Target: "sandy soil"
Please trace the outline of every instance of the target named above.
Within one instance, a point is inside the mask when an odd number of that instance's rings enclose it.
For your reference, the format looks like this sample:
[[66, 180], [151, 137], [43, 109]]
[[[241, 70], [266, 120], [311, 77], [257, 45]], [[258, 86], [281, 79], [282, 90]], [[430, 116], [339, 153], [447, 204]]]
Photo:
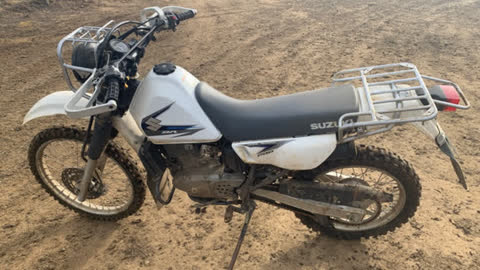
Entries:
[[296, 220], [291, 213], [262, 204], [255, 214], [237, 264], [240, 269], [480, 269], [480, 152], [479, 148], [480, 112], [477, 106], [479, 100], [480, 36], [479, 2], [471, 0], [455, 1], [442, 0], [370, 1], [265, 0], [153, 1], [47, 1], [14, 1], [0, 0], [0, 126], [0, 153], [3, 158], [0, 170], [1, 195], [0, 200], [0, 265], [5, 269], [81, 269], [220, 269], [226, 266], [233, 251], [243, 218], [237, 215], [231, 224], [223, 223], [223, 207], [211, 207], [203, 214], [195, 214], [190, 200], [179, 191], [170, 205], [158, 211], [149, 197], [138, 214], [116, 223], [91, 222], [63, 208], [45, 193], [35, 181], [28, 168], [26, 154], [29, 142], [36, 132], [51, 125], [72, 123], [63, 117], [38, 120], [25, 126], [21, 125], [23, 116], [38, 99], [52, 92], [66, 89], [55, 55], [56, 44], [62, 36], [81, 25], [100, 25], [110, 19], [135, 18], [142, 7], [154, 5], [182, 5], [197, 8], [200, 14], [193, 20], [182, 24], [176, 33], [161, 33], [159, 41], [151, 46], [143, 63], [143, 74], [154, 64], [168, 60], [184, 67], [201, 79], [230, 95], [242, 98], [261, 98], [328, 86], [330, 75], [339, 69], [402, 61], [413, 62], [425, 73], [454, 80], [462, 86], [475, 107], [469, 111], [441, 114], [440, 121], [460, 154], [470, 188], [469, 192], [464, 191], [458, 184], [448, 161], [432, 143], [410, 127], [401, 127], [366, 141], [394, 150], [413, 163], [422, 180], [423, 188], [422, 203], [415, 217], [407, 224], [393, 233], [375, 239], [355, 241], [338, 241], [311, 232]]

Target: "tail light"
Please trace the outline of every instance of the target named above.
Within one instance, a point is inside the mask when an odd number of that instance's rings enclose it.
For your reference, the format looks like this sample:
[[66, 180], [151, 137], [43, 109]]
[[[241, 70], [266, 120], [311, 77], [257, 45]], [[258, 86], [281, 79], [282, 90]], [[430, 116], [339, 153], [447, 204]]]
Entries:
[[[450, 85], [436, 85], [428, 89], [433, 99], [451, 103], [454, 104], [459, 104], [460, 100], [460, 97], [458, 93], [454, 87]], [[440, 104], [436, 104], [437, 107], [439, 111], [456, 111], [456, 108], [445, 105]]]

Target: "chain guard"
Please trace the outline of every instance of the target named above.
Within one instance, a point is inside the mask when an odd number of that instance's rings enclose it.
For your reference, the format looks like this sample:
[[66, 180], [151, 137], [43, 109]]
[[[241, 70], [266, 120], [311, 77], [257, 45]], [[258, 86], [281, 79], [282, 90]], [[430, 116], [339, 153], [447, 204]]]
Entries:
[[350, 206], [354, 206], [353, 203], [356, 202], [368, 200], [372, 200], [380, 202], [389, 202], [393, 200], [393, 194], [377, 191], [369, 187], [363, 180], [356, 178], [348, 178], [341, 181], [342, 182], [332, 183], [301, 181], [289, 181], [280, 185], [280, 193], [286, 194], [297, 198], [314, 200], [334, 204], [338, 204]]
[[[351, 220], [346, 223], [353, 224], [361, 224], [375, 219], [381, 213], [381, 203], [391, 201], [394, 197], [390, 194], [376, 191], [370, 188], [369, 184], [365, 181], [361, 179], [353, 177], [343, 179], [336, 183], [331, 183], [299, 181], [290, 181], [280, 185], [280, 193], [299, 198], [324, 202], [326, 203], [361, 208], [365, 210], [373, 204], [375, 205], [375, 211], [365, 220]], [[347, 222], [343, 220], [339, 222]]]

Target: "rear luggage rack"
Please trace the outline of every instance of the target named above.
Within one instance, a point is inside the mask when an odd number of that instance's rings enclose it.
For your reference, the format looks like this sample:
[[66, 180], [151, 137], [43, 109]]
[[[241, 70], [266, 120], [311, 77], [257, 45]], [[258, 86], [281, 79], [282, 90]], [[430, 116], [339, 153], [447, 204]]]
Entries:
[[[348, 113], [341, 116], [338, 123], [339, 143], [346, 142], [387, 131], [397, 125], [414, 122], [423, 122], [436, 118], [438, 111], [435, 103], [467, 110], [470, 106], [459, 86], [452, 82], [420, 74], [415, 65], [407, 63], [390, 64], [343, 70], [332, 75], [333, 85], [346, 84], [353, 84], [357, 89], [358, 99], [360, 103], [360, 111]], [[460, 105], [432, 99], [432, 98], [423, 79], [453, 86], [459, 94], [465, 105]]]

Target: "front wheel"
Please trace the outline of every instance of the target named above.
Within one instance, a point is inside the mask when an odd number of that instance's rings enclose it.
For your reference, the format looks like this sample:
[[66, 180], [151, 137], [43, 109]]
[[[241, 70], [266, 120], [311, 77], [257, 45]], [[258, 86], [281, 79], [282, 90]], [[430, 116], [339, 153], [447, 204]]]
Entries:
[[30, 168], [37, 180], [47, 192], [63, 205], [77, 212], [90, 218], [109, 221], [121, 219], [136, 212], [142, 206], [145, 196], [145, 189], [141, 175], [135, 164], [121, 148], [110, 142], [105, 149], [106, 161], [102, 171], [97, 171], [92, 178], [87, 194], [86, 199], [82, 202], [77, 199], [79, 191], [78, 187], [81, 180], [86, 162], [81, 158], [81, 151], [86, 132], [77, 128], [65, 127], [54, 127], [42, 131], [34, 137], [30, 145], [28, 155]]
[[326, 162], [316, 169], [299, 173], [298, 178], [309, 181], [331, 182], [364, 185], [393, 195], [393, 200], [389, 202], [379, 202], [372, 200], [356, 201], [354, 206], [363, 208], [367, 214], [360, 220], [341, 219], [330, 217], [300, 214], [296, 214], [301, 222], [313, 230], [331, 236], [344, 239], [357, 239], [363, 237], [367, 238], [373, 236], [383, 235], [407, 222], [409, 218], [413, 216], [419, 204], [421, 193], [421, 187], [418, 176], [410, 165], [396, 154], [377, 147], [359, 145], [357, 149], [357, 154], [355, 158], [347, 160], [334, 160]]

